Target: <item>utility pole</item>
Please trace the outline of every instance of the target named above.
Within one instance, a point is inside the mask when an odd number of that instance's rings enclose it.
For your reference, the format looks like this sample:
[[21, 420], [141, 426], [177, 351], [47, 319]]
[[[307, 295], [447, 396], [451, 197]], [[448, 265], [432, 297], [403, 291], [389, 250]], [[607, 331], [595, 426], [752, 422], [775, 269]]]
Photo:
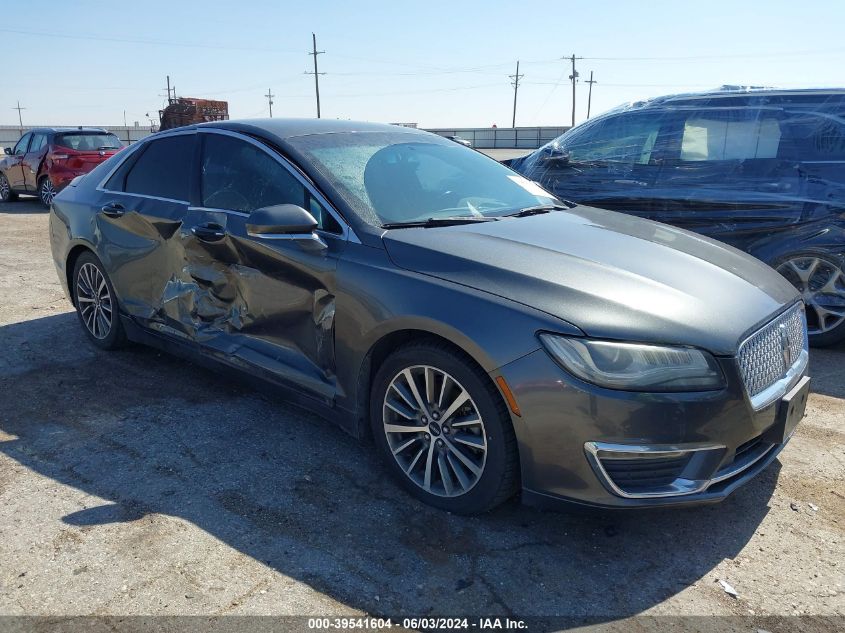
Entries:
[[588, 96], [587, 119], [591, 118], [590, 117], [591, 105], [591, 99], [592, 85], [596, 83], [593, 79], [593, 71], [590, 71], [590, 80], [585, 82], [589, 84]]
[[512, 85], [514, 88], [514, 95], [513, 110], [512, 127], [515, 128], [516, 113], [517, 103], [517, 95], [518, 91], [519, 83], [521, 79], [524, 75], [519, 73], [519, 59], [516, 65], [516, 71], [514, 75], [509, 75], [509, 78], [512, 79]]
[[324, 72], [318, 72], [318, 67], [317, 56], [326, 52], [324, 51], [318, 51], [316, 45], [316, 37], [314, 33], [312, 33], [312, 46], [313, 44], [312, 52], [307, 54], [313, 56], [314, 68], [314, 72], [305, 71], [305, 74], [313, 74], [315, 78], [316, 106], [317, 108], [317, 118], [321, 118], [320, 107], [319, 82], [319, 75], [326, 73]]
[[272, 111], [273, 99], [272, 101], [273, 96], [272, 92], [270, 88], [268, 88], [268, 92], [265, 96], [268, 98], [269, 108], [270, 118], [272, 118]]
[[576, 83], [576, 82], [579, 75], [575, 68], [575, 64], [576, 56], [573, 54], [570, 59], [571, 59], [572, 69], [572, 73], [569, 77], [572, 83], [572, 113], [571, 124], [574, 128], [575, 124]]
[[[20, 103], [18, 99], [17, 103], [17, 107], [11, 108], [17, 110], [19, 115], [19, 123], [21, 128], [23, 128], [21, 112], [24, 109], [28, 109], [20, 106]], [[21, 133], [22, 135], [22, 130]]]
[[170, 79], [169, 75], [167, 75], [167, 96], [168, 104], [172, 103], [171, 98], [171, 94]]

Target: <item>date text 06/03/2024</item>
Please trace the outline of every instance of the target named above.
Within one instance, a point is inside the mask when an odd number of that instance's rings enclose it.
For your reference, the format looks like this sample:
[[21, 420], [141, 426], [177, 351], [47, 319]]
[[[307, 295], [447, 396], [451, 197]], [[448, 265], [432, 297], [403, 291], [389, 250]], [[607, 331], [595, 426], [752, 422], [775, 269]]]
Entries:
[[343, 629], [348, 630], [360, 629], [371, 630], [396, 628], [423, 630], [524, 630], [528, 628], [527, 623], [523, 620], [504, 617], [454, 618], [442, 617], [396, 618], [354, 617], [345, 617], [341, 618], [308, 618], [308, 628], [315, 630]]

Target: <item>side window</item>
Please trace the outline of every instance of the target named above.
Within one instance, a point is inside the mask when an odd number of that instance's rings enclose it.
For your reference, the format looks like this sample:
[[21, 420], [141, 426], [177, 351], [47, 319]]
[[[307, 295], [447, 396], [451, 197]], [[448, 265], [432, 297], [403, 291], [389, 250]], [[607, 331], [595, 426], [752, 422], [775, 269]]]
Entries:
[[193, 158], [194, 134], [188, 134], [162, 138], [150, 142], [126, 176], [124, 190], [128, 193], [142, 194], [187, 202], [190, 198], [189, 180]]
[[135, 156], [131, 156], [122, 163], [105, 184], [105, 189], [111, 191], [123, 192], [125, 189], [126, 178], [129, 171], [133, 166], [135, 161]]
[[13, 152], [14, 155], [22, 155], [26, 153], [30, 140], [32, 137], [32, 133], [27, 133], [21, 138], [15, 146]]
[[561, 144], [562, 148], [569, 153], [572, 162], [589, 162], [593, 161], [649, 164], [661, 127], [663, 116], [660, 111], [651, 113], [618, 115], [598, 122], [584, 129], [582, 133], [563, 140]]
[[307, 208], [317, 221], [320, 229], [333, 233], [342, 233], [342, 228], [336, 219], [324, 209], [324, 208], [315, 198], [308, 194], [309, 204]]
[[297, 178], [267, 152], [243, 140], [219, 134], [205, 134], [201, 173], [201, 192], [202, 206], [249, 213], [258, 208], [281, 204], [294, 204], [309, 210], [317, 220], [319, 228], [329, 231], [340, 232], [338, 224], [309, 193]]
[[680, 157], [681, 161], [717, 161], [777, 158], [781, 136], [781, 130], [779, 121], [776, 115], [749, 108], [738, 110], [719, 110], [696, 112], [690, 114], [685, 121], [681, 140]]
[[34, 153], [40, 151], [46, 144], [47, 138], [46, 134], [42, 133], [34, 133], [30, 146], [27, 153]]

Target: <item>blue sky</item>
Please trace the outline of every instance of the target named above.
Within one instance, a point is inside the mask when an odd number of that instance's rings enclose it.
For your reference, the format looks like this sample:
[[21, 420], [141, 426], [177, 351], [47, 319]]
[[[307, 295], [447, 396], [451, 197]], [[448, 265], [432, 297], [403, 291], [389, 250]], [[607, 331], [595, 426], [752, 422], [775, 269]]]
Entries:
[[[161, 0], [96, 2], [92, 0], [3, 1], [0, 35], [6, 63], [0, 83], [0, 125], [17, 123], [16, 101], [20, 99], [25, 124], [113, 125], [137, 121], [143, 124], [163, 105], [167, 73], [180, 95], [228, 100], [232, 118], [267, 116], [267, 88], [275, 93], [273, 116], [315, 116], [314, 89], [310, 58], [311, 32], [317, 33], [319, 57], [323, 117], [418, 123], [426, 127], [510, 125], [513, 95], [509, 77], [518, 58], [522, 77], [516, 125], [563, 125], [571, 120], [570, 64], [560, 59], [575, 52], [581, 80], [596, 72], [591, 111], [595, 114], [626, 101], [729, 84], [746, 84], [791, 87], [845, 85], [845, 43], [840, 36], [845, 14], [845, 2], [782, 1], [626, 2], [609, 0], [538, 2], [440, 2], [314, 1], [309, 3], [260, 0], [225, 1]], [[586, 118], [587, 83], [577, 84], [576, 122]]]

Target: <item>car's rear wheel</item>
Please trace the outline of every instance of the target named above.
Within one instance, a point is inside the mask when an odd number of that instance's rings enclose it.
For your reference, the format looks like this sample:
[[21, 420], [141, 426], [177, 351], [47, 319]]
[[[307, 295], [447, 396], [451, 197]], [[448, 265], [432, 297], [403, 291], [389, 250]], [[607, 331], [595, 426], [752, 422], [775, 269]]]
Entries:
[[57, 192], [53, 184], [48, 176], [43, 176], [39, 182], [38, 191], [39, 198], [44, 205], [48, 207], [50, 206]]
[[808, 334], [811, 344], [815, 346], [827, 346], [845, 340], [845, 262], [840, 258], [832, 254], [808, 251], [786, 256], [776, 264], [776, 269], [794, 285], [801, 293], [807, 309]]
[[107, 350], [115, 349], [123, 345], [126, 339], [124, 330], [119, 318], [117, 303], [113, 287], [104, 270], [101, 262], [91, 252], [85, 252], [77, 258], [74, 268], [72, 289], [78, 317], [88, 337], [97, 347]]
[[8, 202], [16, 200], [18, 197], [11, 189], [10, 185], [7, 178], [4, 174], [0, 172], [0, 202]]
[[370, 413], [374, 439], [390, 469], [410, 492], [425, 503], [459, 514], [474, 514], [486, 511], [503, 502], [517, 490], [518, 462], [515, 436], [507, 409], [488, 376], [466, 357], [439, 342], [419, 342], [400, 347], [386, 359], [377, 373], [372, 387]]

